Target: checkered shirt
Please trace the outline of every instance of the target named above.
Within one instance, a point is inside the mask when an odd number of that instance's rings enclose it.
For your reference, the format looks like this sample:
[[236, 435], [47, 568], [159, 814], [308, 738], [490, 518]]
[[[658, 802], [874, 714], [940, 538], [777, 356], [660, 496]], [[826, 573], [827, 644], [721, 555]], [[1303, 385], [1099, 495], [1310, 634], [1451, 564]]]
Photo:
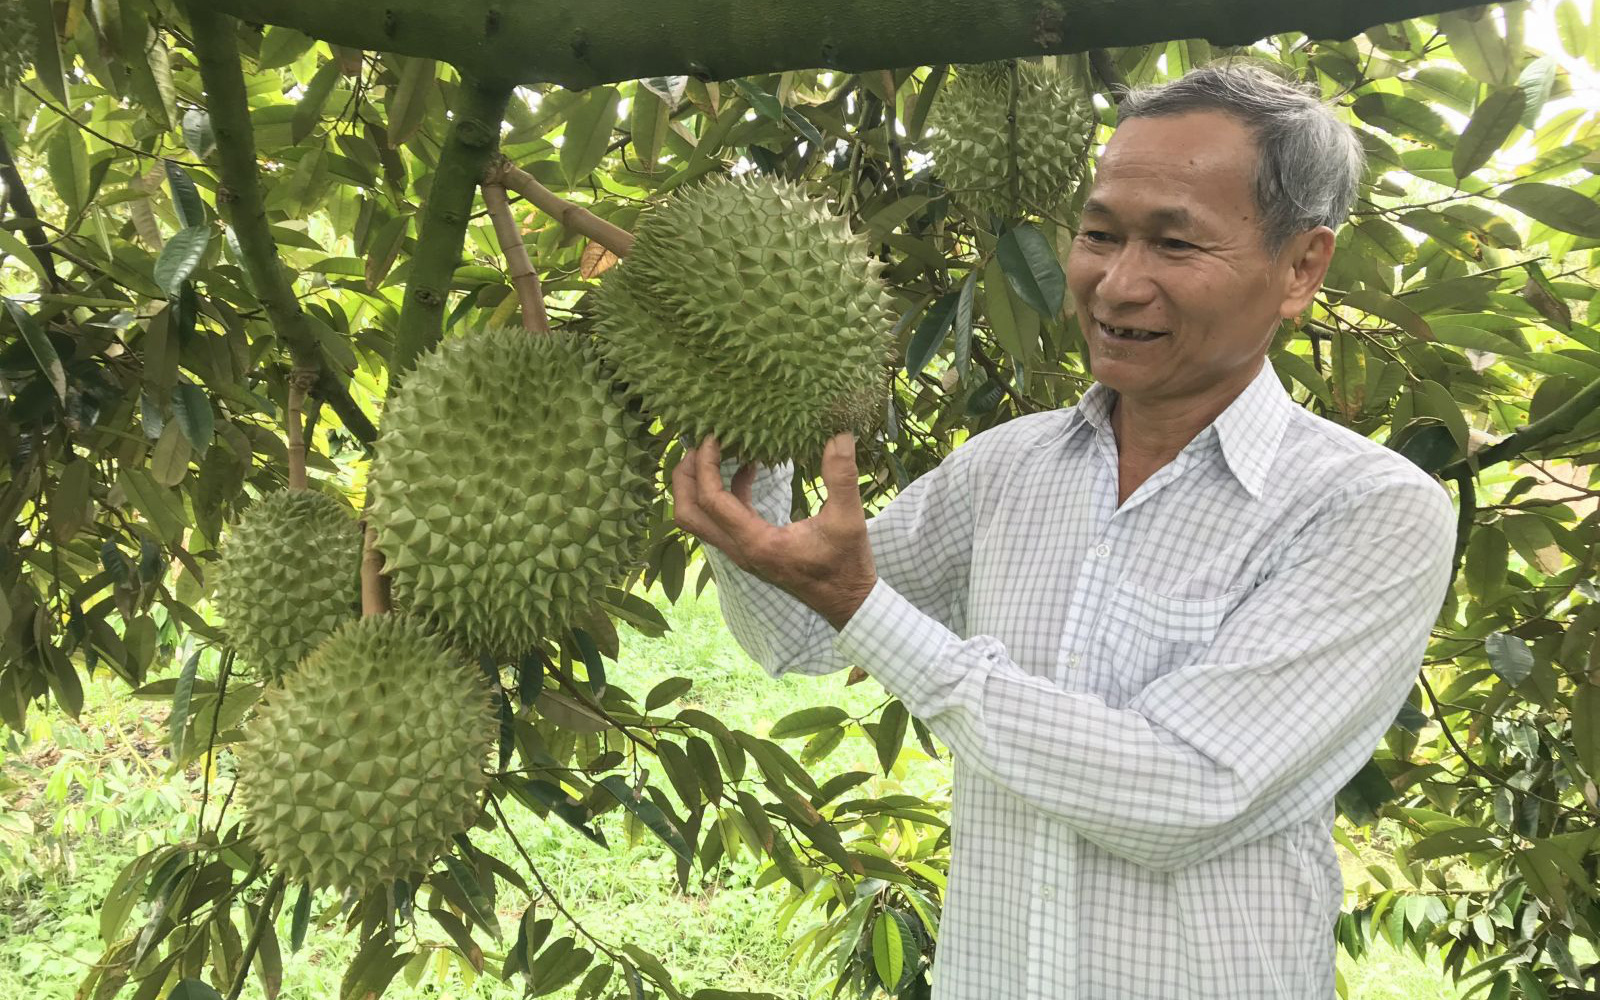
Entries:
[[[724, 617], [740, 645], [771, 675], [821, 675], [859, 664], [954, 752], [950, 872], [932, 972], [933, 1000], [1331, 1000], [1335, 995], [1335, 925], [1344, 890], [1331, 836], [1335, 794], [1367, 761], [1412, 687], [1449, 579], [1455, 517], [1447, 490], [1399, 454], [1296, 405], [1269, 362], [1227, 409], [1118, 507], [1118, 451], [1109, 418], [1116, 391], [1095, 382], [1073, 408], [1023, 416], [972, 437], [868, 521], [879, 581], [842, 631], [708, 546]], [[787, 523], [789, 468], [759, 469], [755, 506], [770, 522]]]

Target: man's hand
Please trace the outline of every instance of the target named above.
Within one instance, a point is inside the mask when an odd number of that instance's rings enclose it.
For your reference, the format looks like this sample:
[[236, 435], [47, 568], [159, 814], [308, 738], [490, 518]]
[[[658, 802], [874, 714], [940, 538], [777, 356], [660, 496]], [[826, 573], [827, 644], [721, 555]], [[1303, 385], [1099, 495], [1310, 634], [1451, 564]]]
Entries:
[[821, 469], [828, 496], [819, 513], [807, 519], [782, 526], [771, 525], [755, 510], [750, 497], [756, 466], [744, 465], [733, 478], [731, 492], [722, 485], [720, 447], [715, 437], [708, 435], [698, 448], [688, 449], [673, 471], [670, 490], [674, 501], [674, 520], [679, 527], [721, 550], [739, 567], [784, 590], [823, 616], [836, 629], [842, 629], [875, 585], [877, 577], [859, 490], [853, 435], [846, 431], [829, 440], [824, 450]]

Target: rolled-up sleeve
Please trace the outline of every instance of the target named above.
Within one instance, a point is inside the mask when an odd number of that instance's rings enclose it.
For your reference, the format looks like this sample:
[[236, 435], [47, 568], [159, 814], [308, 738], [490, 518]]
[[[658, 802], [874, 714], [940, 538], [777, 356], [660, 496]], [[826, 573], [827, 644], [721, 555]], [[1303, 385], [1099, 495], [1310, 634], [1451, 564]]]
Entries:
[[1370, 756], [1412, 686], [1448, 584], [1455, 529], [1451, 503], [1443, 488], [1419, 476], [1390, 477], [1341, 489], [1284, 547], [1272, 570], [1224, 620], [1203, 656], [1150, 682], [1125, 708], [1112, 708], [1096, 695], [1071, 692], [1016, 665], [997, 638], [981, 635], [963, 639], [883, 579], [834, 640], [838, 656], [861, 665], [930, 727], [968, 767], [1112, 853], [1160, 871], [1192, 865], [1317, 813]]

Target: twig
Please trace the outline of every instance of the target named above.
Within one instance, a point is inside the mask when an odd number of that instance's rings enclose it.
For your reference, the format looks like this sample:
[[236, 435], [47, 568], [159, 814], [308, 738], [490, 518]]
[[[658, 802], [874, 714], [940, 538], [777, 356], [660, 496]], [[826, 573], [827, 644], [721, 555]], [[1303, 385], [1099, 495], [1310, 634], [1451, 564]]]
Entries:
[[1088, 54], [1090, 66], [1105, 88], [1107, 95], [1115, 105], [1120, 105], [1129, 88], [1123, 75], [1106, 49], [1091, 49]]
[[581, 206], [567, 201], [549, 190], [528, 173], [510, 162], [506, 162], [498, 169], [498, 176], [505, 187], [520, 194], [567, 229], [584, 236], [620, 257], [625, 257], [631, 250], [634, 238], [630, 233], [600, 218]]
[[388, 613], [391, 608], [391, 603], [388, 578], [382, 574], [383, 556], [376, 546], [376, 529], [370, 522], [363, 520], [364, 543], [360, 573], [363, 617]]
[[202, 800], [195, 828], [204, 830], [204, 818], [209, 799], [210, 777], [214, 764], [215, 741], [222, 703], [225, 698], [228, 679], [231, 673], [231, 667], [235, 654], [233, 650], [228, 650], [222, 657], [219, 666], [218, 686], [205, 760]]
[[482, 184], [483, 197], [506, 262], [507, 273], [520, 300], [523, 328], [531, 332], [546, 333], [550, 331], [549, 317], [545, 309], [539, 276], [533, 266], [521, 233], [513, 217], [504, 187], [492, 169]]
[[1457, 478], [1463, 474], [1473, 474], [1500, 462], [1516, 458], [1546, 440], [1567, 432], [1600, 407], [1600, 379], [1596, 379], [1555, 410], [1469, 457], [1451, 464], [1437, 473], [1442, 478]]
[[272, 923], [271, 911], [283, 889], [285, 881], [284, 875], [279, 871], [269, 885], [257, 916], [256, 922], [242, 957], [240, 966], [226, 1000], [237, 1000], [241, 993], [251, 964], [266, 930]]
[[159, 160], [171, 160], [171, 162], [190, 167], [204, 168], [207, 164], [191, 161], [179, 160], [123, 143], [108, 136], [75, 117], [67, 110], [52, 103], [46, 97], [24, 83], [21, 87], [44, 106], [82, 131], [94, 136], [114, 147], [137, 156]]
[[1020, 182], [1019, 124], [1017, 116], [1020, 86], [1020, 70], [1016, 59], [1006, 60], [1009, 85], [1007, 117], [1010, 215], [1014, 218], [1019, 214], [1021, 207]]

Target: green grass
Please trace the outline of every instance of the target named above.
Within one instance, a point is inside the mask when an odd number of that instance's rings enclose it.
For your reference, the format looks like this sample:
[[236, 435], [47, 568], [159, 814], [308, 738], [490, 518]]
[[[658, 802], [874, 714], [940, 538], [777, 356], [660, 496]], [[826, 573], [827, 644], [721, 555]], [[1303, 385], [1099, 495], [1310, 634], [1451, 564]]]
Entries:
[[[0, 753], [7, 775], [39, 795], [56, 738], [81, 745], [78, 776], [118, 760], [124, 778], [91, 791], [76, 787], [63, 803], [36, 798], [30, 811], [42, 818], [68, 816], [59, 841], [30, 863], [34, 872], [10, 887], [0, 881], [0, 997], [71, 997], [85, 969], [99, 954], [97, 903], [141, 841], [181, 834], [199, 803], [195, 776], [167, 778], [133, 762], [148, 758], [163, 738], [164, 706], [128, 699], [105, 679], [93, 684], [81, 727], [59, 719], [35, 728], [41, 739], [19, 752]], [[627, 846], [618, 809], [597, 820], [613, 849], [602, 850], [559, 821], [512, 810], [508, 815], [547, 884], [582, 926], [611, 947], [633, 942], [662, 958], [687, 994], [704, 985], [820, 1000], [828, 995], [819, 978], [810, 984], [785, 958], [785, 946], [813, 920], [804, 910], [781, 937], [774, 929], [788, 883], [751, 888], [760, 867], [748, 860], [732, 865], [732, 876], [699, 890], [697, 865], [688, 896], [677, 892], [669, 853], [648, 834], [635, 848]], [[823, 677], [770, 678], [737, 648], [721, 620], [712, 590], [663, 609], [674, 631], [656, 640], [623, 629], [620, 663], [609, 665], [609, 680], [640, 698], [665, 677], [693, 678], [694, 688], [669, 710], [697, 706], [735, 727], [763, 736], [778, 718], [808, 705], [836, 704], [862, 719], [873, 720], [887, 695], [872, 679], [846, 688], [844, 671]], [[1436, 970], [1437, 954], [1425, 962], [1378, 939], [1360, 963], [1338, 954], [1351, 1000], [1452, 1000], [1460, 995]], [[849, 737], [816, 768], [825, 775], [856, 768], [875, 772], [861, 795], [907, 793], [947, 800], [950, 760], [934, 761], [910, 737], [892, 775], [879, 774], [873, 748], [864, 737]], [[291, 1000], [334, 998], [355, 944], [335, 926], [313, 927], [300, 953], [284, 955], [283, 999]], [[398, 978], [385, 995], [391, 998], [512, 998], [521, 990], [473, 972], [459, 958], [441, 950], [415, 988]], [[496, 907], [509, 944], [526, 901], [515, 888], [502, 885]], [[474, 843], [504, 859], [516, 859], [515, 848], [505, 830], [473, 831]], [[1349, 886], [1368, 879], [1363, 863], [1341, 850]], [[75, 815], [100, 816], [121, 807], [122, 824], [96, 819], [74, 834]], [[497, 969], [503, 950], [484, 940], [490, 966]], [[287, 948], [287, 916], [279, 921], [279, 938]], [[542, 902], [536, 912], [557, 917], [553, 905]], [[264, 996], [253, 978], [244, 996]], [[549, 996], [566, 1000], [574, 995], [570, 986]], [[424, 937], [444, 941], [444, 934], [424, 929]], [[551, 939], [566, 932], [559, 918]]]

